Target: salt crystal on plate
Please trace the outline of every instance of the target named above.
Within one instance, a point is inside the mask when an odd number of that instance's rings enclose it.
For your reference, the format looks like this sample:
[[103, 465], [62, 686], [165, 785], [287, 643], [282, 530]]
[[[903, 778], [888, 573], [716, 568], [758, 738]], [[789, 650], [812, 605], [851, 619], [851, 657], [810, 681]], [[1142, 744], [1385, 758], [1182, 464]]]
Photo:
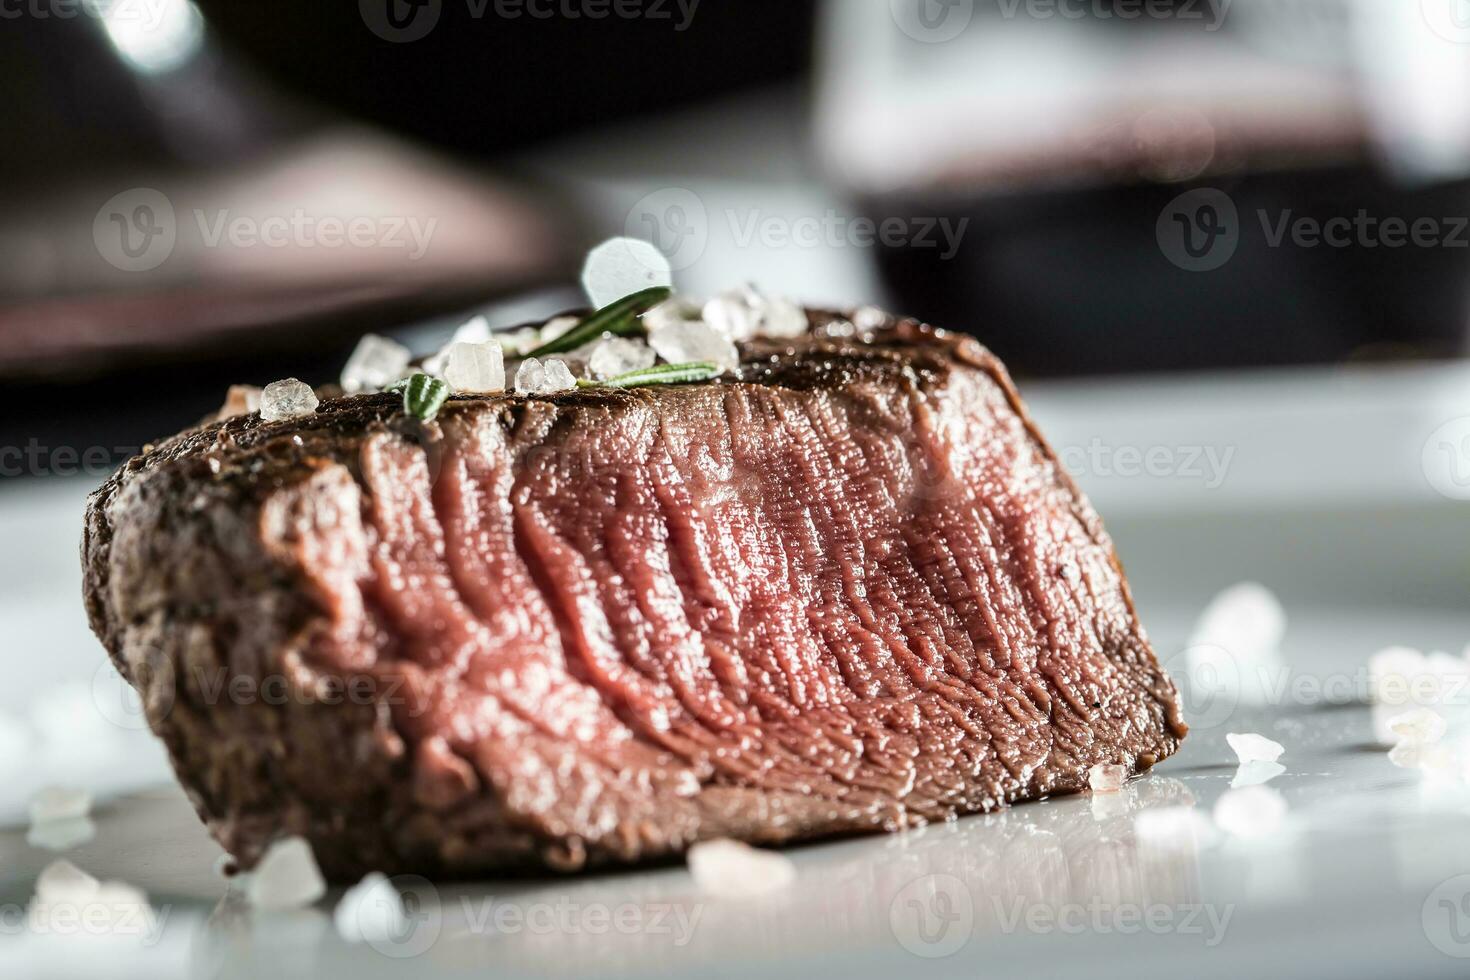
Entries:
[[326, 892], [326, 886], [309, 844], [301, 837], [290, 837], [274, 842], [250, 877], [246, 890], [247, 899], [255, 907], [270, 910], [285, 910], [305, 907], [318, 901]]
[[539, 359], [532, 357], [524, 360], [518, 368], [515, 378], [515, 389], [518, 394], [530, 395], [539, 393], [545, 380], [545, 369]]
[[1276, 762], [1258, 761], [1253, 761], [1241, 764], [1231, 782], [1231, 788], [1236, 788], [1263, 785], [1286, 771], [1284, 766]]
[[409, 349], [391, 339], [371, 334], [362, 337], [343, 369], [340, 380], [342, 389], [349, 394], [380, 390], [401, 377], [412, 359], [412, 354]]
[[667, 258], [653, 245], [644, 241], [628, 238], [614, 238], [593, 249], [589, 254], [583, 269], [582, 284], [593, 305], [600, 309], [634, 293], [654, 287], [671, 287], [673, 283], [671, 266]]
[[93, 839], [96, 835], [96, 824], [86, 816], [59, 820], [49, 820], [32, 824], [27, 833], [26, 840], [29, 845], [35, 848], [59, 852], [69, 850]]
[[1090, 796], [1090, 808], [1093, 819], [1100, 822], [1108, 821], [1124, 816], [1130, 812], [1133, 807], [1129, 792], [1121, 791], [1103, 792], [1094, 791]]
[[49, 904], [66, 903], [82, 904], [91, 901], [100, 889], [100, 881], [67, 860], [61, 859], [50, 863], [39, 875], [35, 885], [37, 901]]
[[[1285, 631], [1286, 617], [1280, 602], [1270, 590], [1258, 583], [1243, 583], [1222, 591], [1204, 610], [1189, 639], [1189, 669], [1191, 686], [1201, 690], [1218, 690], [1221, 695], [1247, 705], [1262, 706], [1271, 703], [1274, 678], [1281, 668], [1279, 647]], [[1218, 662], [1219, 651], [1224, 652], [1225, 662]]]
[[1368, 660], [1370, 683], [1369, 697], [1372, 702], [1393, 705], [1405, 705], [1410, 699], [1413, 680], [1427, 671], [1427, 660], [1421, 652], [1405, 647], [1390, 647], [1377, 652]]
[[1433, 773], [1447, 773], [1455, 767], [1457, 761], [1453, 750], [1448, 746], [1441, 743], [1418, 743], [1406, 741], [1400, 743], [1388, 752], [1388, 756], [1390, 763], [1400, 768], [1417, 770]]
[[1283, 822], [1287, 811], [1287, 805], [1279, 793], [1265, 785], [1228, 790], [1216, 803], [1213, 813], [1215, 823], [1224, 831], [1238, 838], [1251, 839], [1264, 837], [1278, 830]]
[[1280, 743], [1255, 733], [1227, 733], [1226, 740], [1237, 756], [1239, 763], [1243, 765], [1254, 762], [1277, 762], [1285, 750]]
[[594, 379], [605, 380], [623, 374], [652, 367], [656, 363], [657, 355], [648, 345], [639, 341], [620, 337], [609, 337], [595, 343], [588, 361], [588, 367]]
[[379, 872], [372, 872], [346, 891], [334, 912], [334, 920], [339, 933], [348, 943], [373, 942], [386, 942], [403, 935], [407, 919], [402, 898], [386, 876]]
[[1139, 843], [1158, 848], [1187, 851], [1214, 843], [1220, 835], [1209, 817], [1191, 807], [1174, 806], [1143, 810], [1134, 819], [1134, 830]]
[[490, 341], [481, 343], [457, 342], [450, 345], [445, 362], [444, 377], [453, 391], [467, 393], [483, 393], [504, 391], [505, 375], [502, 347], [498, 343]]
[[733, 341], [701, 321], [675, 323], [654, 329], [649, 335], [648, 343], [662, 359], [670, 363], [710, 362], [726, 370], [733, 370], [739, 367], [739, 353]]
[[92, 806], [92, 796], [87, 791], [75, 788], [56, 786], [47, 786], [38, 791], [31, 800], [29, 806], [30, 819], [33, 824], [82, 818], [88, 815]]
[[294, 378], [290, 378], [269, 384], [263, 389], [260, 408], [261, 418], [265, 421], [278, 421], [310, 415], [316, 411], [319, 405], [319, 400], [310, 386]]
[[760, 332], [762, 336], [782, 339], [799, 337], [805, 335], [809, 329], [809, 321], [806, 311], [798, 304], [790, 300], [778, 297], [768, 299], [763, 314]]
[[1438, 742], [1446, 733], [1447, 723], [1439, 713], [1430, 708], [1417, 708], [1397, 715], [1388, 720], [1387, 725], [1390, 732], [1404, 743], [1425, 745]]
[[1115, 793], [1122, 789], [1127, 780], [1128, 772], [1125, 766], [1117, 764], [1099, 764], [1091, 767], [1088, 771], [1088, 777], [1089, 785], [1093, 792], [1102, 793]]
[[707, 894], [731, 898], [755, 897], [784, 889], [794, 881], [796, 876], [796, 866], [783, 855], [754, 848], [744, 843], [731, 840], [715, 840], [695, 844], [688, 850], [687, 859], [689, 869], [699, 889]]
[[544, 394], [553, 394], [566, 391], [575, 390], [577, 386], [576, 379], [565, 361], [553, 357], [543, 362], [543, 375], [540, 392]]

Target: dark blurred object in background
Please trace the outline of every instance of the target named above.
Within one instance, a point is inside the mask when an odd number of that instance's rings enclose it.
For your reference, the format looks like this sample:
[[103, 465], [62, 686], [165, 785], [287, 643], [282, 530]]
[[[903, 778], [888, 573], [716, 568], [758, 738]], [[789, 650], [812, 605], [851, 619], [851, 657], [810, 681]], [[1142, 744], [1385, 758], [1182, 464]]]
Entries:
[[1388, 4], [1362, 0], [1240, 0], [1170, 4], [1005, 2], [937, 4], [899, 1], [891, 12], [860, 4], [829, 3], [818, 132], [829, 167], [874, 219], [914, 224], [939, 218], [965, 230], [955, 255], [938, 248], [879, 248], [879, 265], [901, 308], [940, 323], [966, 325], [1022, 373], [1101, 373], [1336, 361], [1356, 357], [1445, 356], [1464, 352], [1470, 289], [1470, 61], [1470, 36], [1456, 38], [1416, 3]]

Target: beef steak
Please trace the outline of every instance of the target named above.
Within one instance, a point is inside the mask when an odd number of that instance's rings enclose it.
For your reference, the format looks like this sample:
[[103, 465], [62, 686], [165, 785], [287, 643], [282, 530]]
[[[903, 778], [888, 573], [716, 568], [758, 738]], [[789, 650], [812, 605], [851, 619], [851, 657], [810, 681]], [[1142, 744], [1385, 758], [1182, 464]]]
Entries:
[[975, 342], [901, 320], [858, 336], [836, 316], [815, 313], [809, 338], [742, 344], [742, 370], [717, 382], [633, 390], [582, 390], [553, 397], [457, 396], [427, 425], [405, 414], [394, 394], [328, 399], [314, 415], [271, 424], [249, 414], [188, 431], [134, 458], [91, 498], [83, 546], [89, 618], [118, 667], [141, 692], [150, 721], [210, 831], [248, 867], [278, 835], [304, 834], [328, 875], [348, 879], [370, 869], [447, 876], [632, 862], [674, 855], [696, 840], [727, 836], [761, 844], [908, 827], [1085, 787], [1088, 767], [1107, 761], [1141, 771], [1174, 751], [1184, 733], [1175, 688], [1152, 654], [1106, 532], [1032, 423], [999, 362]]

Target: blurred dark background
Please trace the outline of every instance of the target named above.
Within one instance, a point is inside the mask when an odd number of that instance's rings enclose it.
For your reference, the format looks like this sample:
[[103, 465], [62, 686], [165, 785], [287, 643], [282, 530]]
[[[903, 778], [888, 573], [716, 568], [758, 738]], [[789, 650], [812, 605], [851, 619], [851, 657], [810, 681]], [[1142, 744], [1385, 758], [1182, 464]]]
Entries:
[[[10, 141], [0, 160], [0, 336], [10, 438], [70, 439], [78, 426], [104, 425], [120, 444], [173, 430], [212, 409], [229, 383], [292, 375], [329, 382], [359, 334], [375, 329], [425, 343], [476, 310], [531, 316], [576, 304], [579, 259], [589, 245], [614, 234], [645, 234], [675, 257], [682, 289], [706, 294], [746, 280], [828, 306], [881, 303], [981, 337], [1023, 375], [1088, 375], [1458, 357], [1465, 340], [1470, 201], [1470, 31], [1421, 5], [1312, 0], [1154, 3], [1003, 0], [372, 0], [334, 4], [208, 0], [26, 0], [0, 20], [0, 109]], [[372, 240], [341, 246], [334, 235], [360, 221]], [[1386, 244], [1395, 224], [1424, 231]]]

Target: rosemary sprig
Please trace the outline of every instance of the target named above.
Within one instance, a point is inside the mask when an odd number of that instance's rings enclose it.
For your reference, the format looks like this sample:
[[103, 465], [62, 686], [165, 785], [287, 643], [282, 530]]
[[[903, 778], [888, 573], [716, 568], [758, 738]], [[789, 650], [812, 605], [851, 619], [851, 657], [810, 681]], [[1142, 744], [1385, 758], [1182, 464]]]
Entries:
[[602, 387], [631, 388], [645, 387], [663, 384], [680, 384], [710, 380], [724, 373], [723, 369], [711, 362], [688, 362], [676, 364], [664, 364], [619, 375], [601, 382], [583, 380], [578, 382], [579, 387], [590, 388]]
[[638, 319], [642, 314], [670, 298], [672, 291], [666, 287], [652, 287], [625, 297], [589, 315], [565, 334], [527, 353], [525, 357], [539, 357], [572, 351], [606, 333], [616, 336], [625, 336], [636, 332], [641, 325]]
[[435, 418], [450, 394], [449, 386], [444, 380], [422, 373], [418, 373], [403, 381], [397, 382], [387, 390], [402, 390], [405, 411], [427, 423]]

